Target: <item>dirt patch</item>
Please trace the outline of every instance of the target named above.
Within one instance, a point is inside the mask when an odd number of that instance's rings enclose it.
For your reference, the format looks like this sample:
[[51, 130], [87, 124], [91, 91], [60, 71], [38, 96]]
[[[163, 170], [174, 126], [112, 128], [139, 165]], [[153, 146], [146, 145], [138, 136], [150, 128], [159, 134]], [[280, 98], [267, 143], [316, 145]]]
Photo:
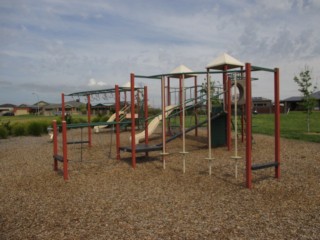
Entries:
[[[245, 189], [245, 145], [239, 142], [239, 155], [243, 157], [238, 163], [239, 175], [237, 180], [234, 176], [235, 161], [231, 159], [233, 152], [228, 152], [225, 147], [213, 149], [212, 175], [208, 176], [208, 168], [206, 140], [204, 136], [194, 137], [192, 133], [188, 134], [186, 148], [186, 173], [182, 174], [182, 139], [177, 139], [169, 144], [165, 171], [158, 151], [150, 153], [148, 159], [142, 154], [138, 155], [136, 170], [131, 169], [130, 153], [121, 153], [121, 161], [115, 160], [115, 136], [109, 132], [93, 135], [93, 148], [84, 147], [81, 151], [80, 145], [69, 146], [70, 170], [70, 181], [64, 182], [61, 170], [57, 173], [52, 170], [52, 144], [48, 143], [48, 137], [18, 137], [0, 141], [0, 239], [318, 239], [320, 234], [320, 157], [319, 144], [285, 139], [281, 139], [281, 180], [274, 179], [274, 168], [257, 171], [253, 173], [253, 190]], [[253, 147], [253, 163], [274, 161], [274, 145], [272, 137], [255, 135]], [[79, 130], [71, 130], [68, 135], [69, 140], [78, 140], [80, 136]], [[128, 133], [122, 133], [121, 145], [129, 144]], [[159, 139], [155, 138], [153, 143], [159, 143]]]

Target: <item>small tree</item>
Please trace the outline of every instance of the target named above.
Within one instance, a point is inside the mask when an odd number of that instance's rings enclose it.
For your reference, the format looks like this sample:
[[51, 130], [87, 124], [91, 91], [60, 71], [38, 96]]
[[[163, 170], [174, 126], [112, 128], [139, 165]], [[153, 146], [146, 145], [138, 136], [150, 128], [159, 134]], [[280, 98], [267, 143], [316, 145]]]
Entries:
[[310, 130], [310, 116], [316, 104], [316, 100], [312, 95], [316, 89], [316, 88], [317, 87], [312, 85], [311, 71], [308, 67], [309, 66], [305, 66], [304, 70], [300, 72], [299, 76], [294, 76], [294, 81], [298, 84], [299, 88], [298, 90], [303, 94], [303, 100], [302, 105], [307, 114], [307, 127], [308, 133]]

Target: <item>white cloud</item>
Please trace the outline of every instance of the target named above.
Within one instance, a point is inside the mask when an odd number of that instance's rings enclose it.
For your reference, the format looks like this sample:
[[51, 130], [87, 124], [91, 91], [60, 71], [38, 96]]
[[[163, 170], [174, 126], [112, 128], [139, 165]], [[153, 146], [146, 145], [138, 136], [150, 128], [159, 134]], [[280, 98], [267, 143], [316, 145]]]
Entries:
[[[26, 102], [22, 97], [30, 95], [21, 93], [18, 97], [14, 97], [18, 86], [29, 92], [32, 86], [45, 90], [55, 91], [59, 99], [60, 92], [84, 90], [88, 88], [104, 88], [117, 84], [122, 85], [128, 81], [130, 72], [143, 75], [151, 75], [168, 72], [180, 64], [184, 64], [194, 70], [204, 70], [206, 65], [221, 53], [227, 52], [242, 61], [247, 61], [259, 66], [280, 67], [282, 94], [293, 94], [296, 87], [292, 79], [294, 74], [307, 64], [314, 68], [314, 77], [320, 77], [320, 71], [317, 67], [320, 63], [320, 56], [319, 1], [306, 0], [262, 1], [239, 1], [235, 0], [217, 1], [202, 0], [204, 1], [185, 0], [182, 5], [176, 1], [110, 0], [111, 1], [97, 0], [89, 1], [75, 0], [65, 1], [61, 0], [23, 1], [17, 5], [15, 1], [3, 0], [0, 5], [0, 83], [4, 81], [12, 83], [11, 94], [9, 85], [5, 90], [0, 89], [0, 102]], [[256, 81], [255, 86], [255, 94], [268, 97], [273, 95], [265, 90], [266, 81]], [[158, 94], [156, 84], [149, 79], [144, 82], [150, 88], [150, 93]]]
[[89, 81], [88, 86], [91, 87], [98, 87], [96, 86], [100, 87], [107, 86], [107, 83], [106, 83], [102, 81], [96, 81], [95, 79], [91, 78]]

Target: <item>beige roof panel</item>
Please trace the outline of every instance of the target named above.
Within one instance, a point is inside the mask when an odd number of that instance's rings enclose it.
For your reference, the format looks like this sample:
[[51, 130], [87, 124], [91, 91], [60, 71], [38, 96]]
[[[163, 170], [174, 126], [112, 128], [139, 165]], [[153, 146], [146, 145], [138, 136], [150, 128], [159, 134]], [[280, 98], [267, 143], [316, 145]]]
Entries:
[[230, 69], [244, 66], [244, 64], [238, 60], [231, 56], [226, 53], [223, 53], [211, 62], [205, 67], [208, 69], [215, 69], [222, 70], [225, 65], [227, 65], [229, 70]]
[[180, 65], [172, 70], [170, 73], [174, 75], [170, 75], [170, 77], [180, 78], [182, 75], [183, 72], [185, 78], [197, 76], [193, 74], [185, 74], [188, 73], [192, 73], [193, 71], [184, 65], [180, 64], [182, 65]]

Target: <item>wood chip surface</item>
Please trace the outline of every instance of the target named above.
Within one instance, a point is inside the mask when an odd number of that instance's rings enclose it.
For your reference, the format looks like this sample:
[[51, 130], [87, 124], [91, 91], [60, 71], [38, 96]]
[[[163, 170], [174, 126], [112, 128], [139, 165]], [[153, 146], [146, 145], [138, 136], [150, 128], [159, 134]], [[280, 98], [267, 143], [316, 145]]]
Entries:
[[[138, 153], [136, 170], [132, 170], [130, 153], [121, 153], [121, 161], [116, 160], [115, 135], [108, 131], [93, 135], [93, 147], [89, 149], [86, 145], [69, 145], [69, 180], [64, 182], [61, 162], [57, 173], [53, 171], [53, 144], [48, 142], [48, 136], [36, 137], [16, 137], [0, 141], [0, 239], [155, 239], [320, 239], [320, 144], [281, 139], [281, 179], [274, 179], [274, 168], [266, 169], [253, 172], [253, 190], [245, 189], [245, 145], [239, 141], [239, 155], [243, 157], [238, 162], [238, 179], [235, 178], [235, 160], [230, 157], [234, 155], [234, 151], [227, 151], [226, 147], [213, 148], [212, 175], [208, 176], [208, 152], [204, 130], [196, 138], [192, 132], [187, 135], [186, 146], [186, 171], [183, 175], [182, 139], [177, 139], [167, 145], [166, 169], [163, 169], [163, 162], [159, 152], [150, 152], [148, 157]], [[274, 138], [255, 134], [252, 152], [253, 163], [274, 162]], [[81, 136], [79, 128], [68, 131], [68, 140], [79, 140]], [[121, 137], [121, 145], [129, 145], [129, 132], [122, 132]], [[161, 137], [156, 133], [151, 143], [161, 143]]]

